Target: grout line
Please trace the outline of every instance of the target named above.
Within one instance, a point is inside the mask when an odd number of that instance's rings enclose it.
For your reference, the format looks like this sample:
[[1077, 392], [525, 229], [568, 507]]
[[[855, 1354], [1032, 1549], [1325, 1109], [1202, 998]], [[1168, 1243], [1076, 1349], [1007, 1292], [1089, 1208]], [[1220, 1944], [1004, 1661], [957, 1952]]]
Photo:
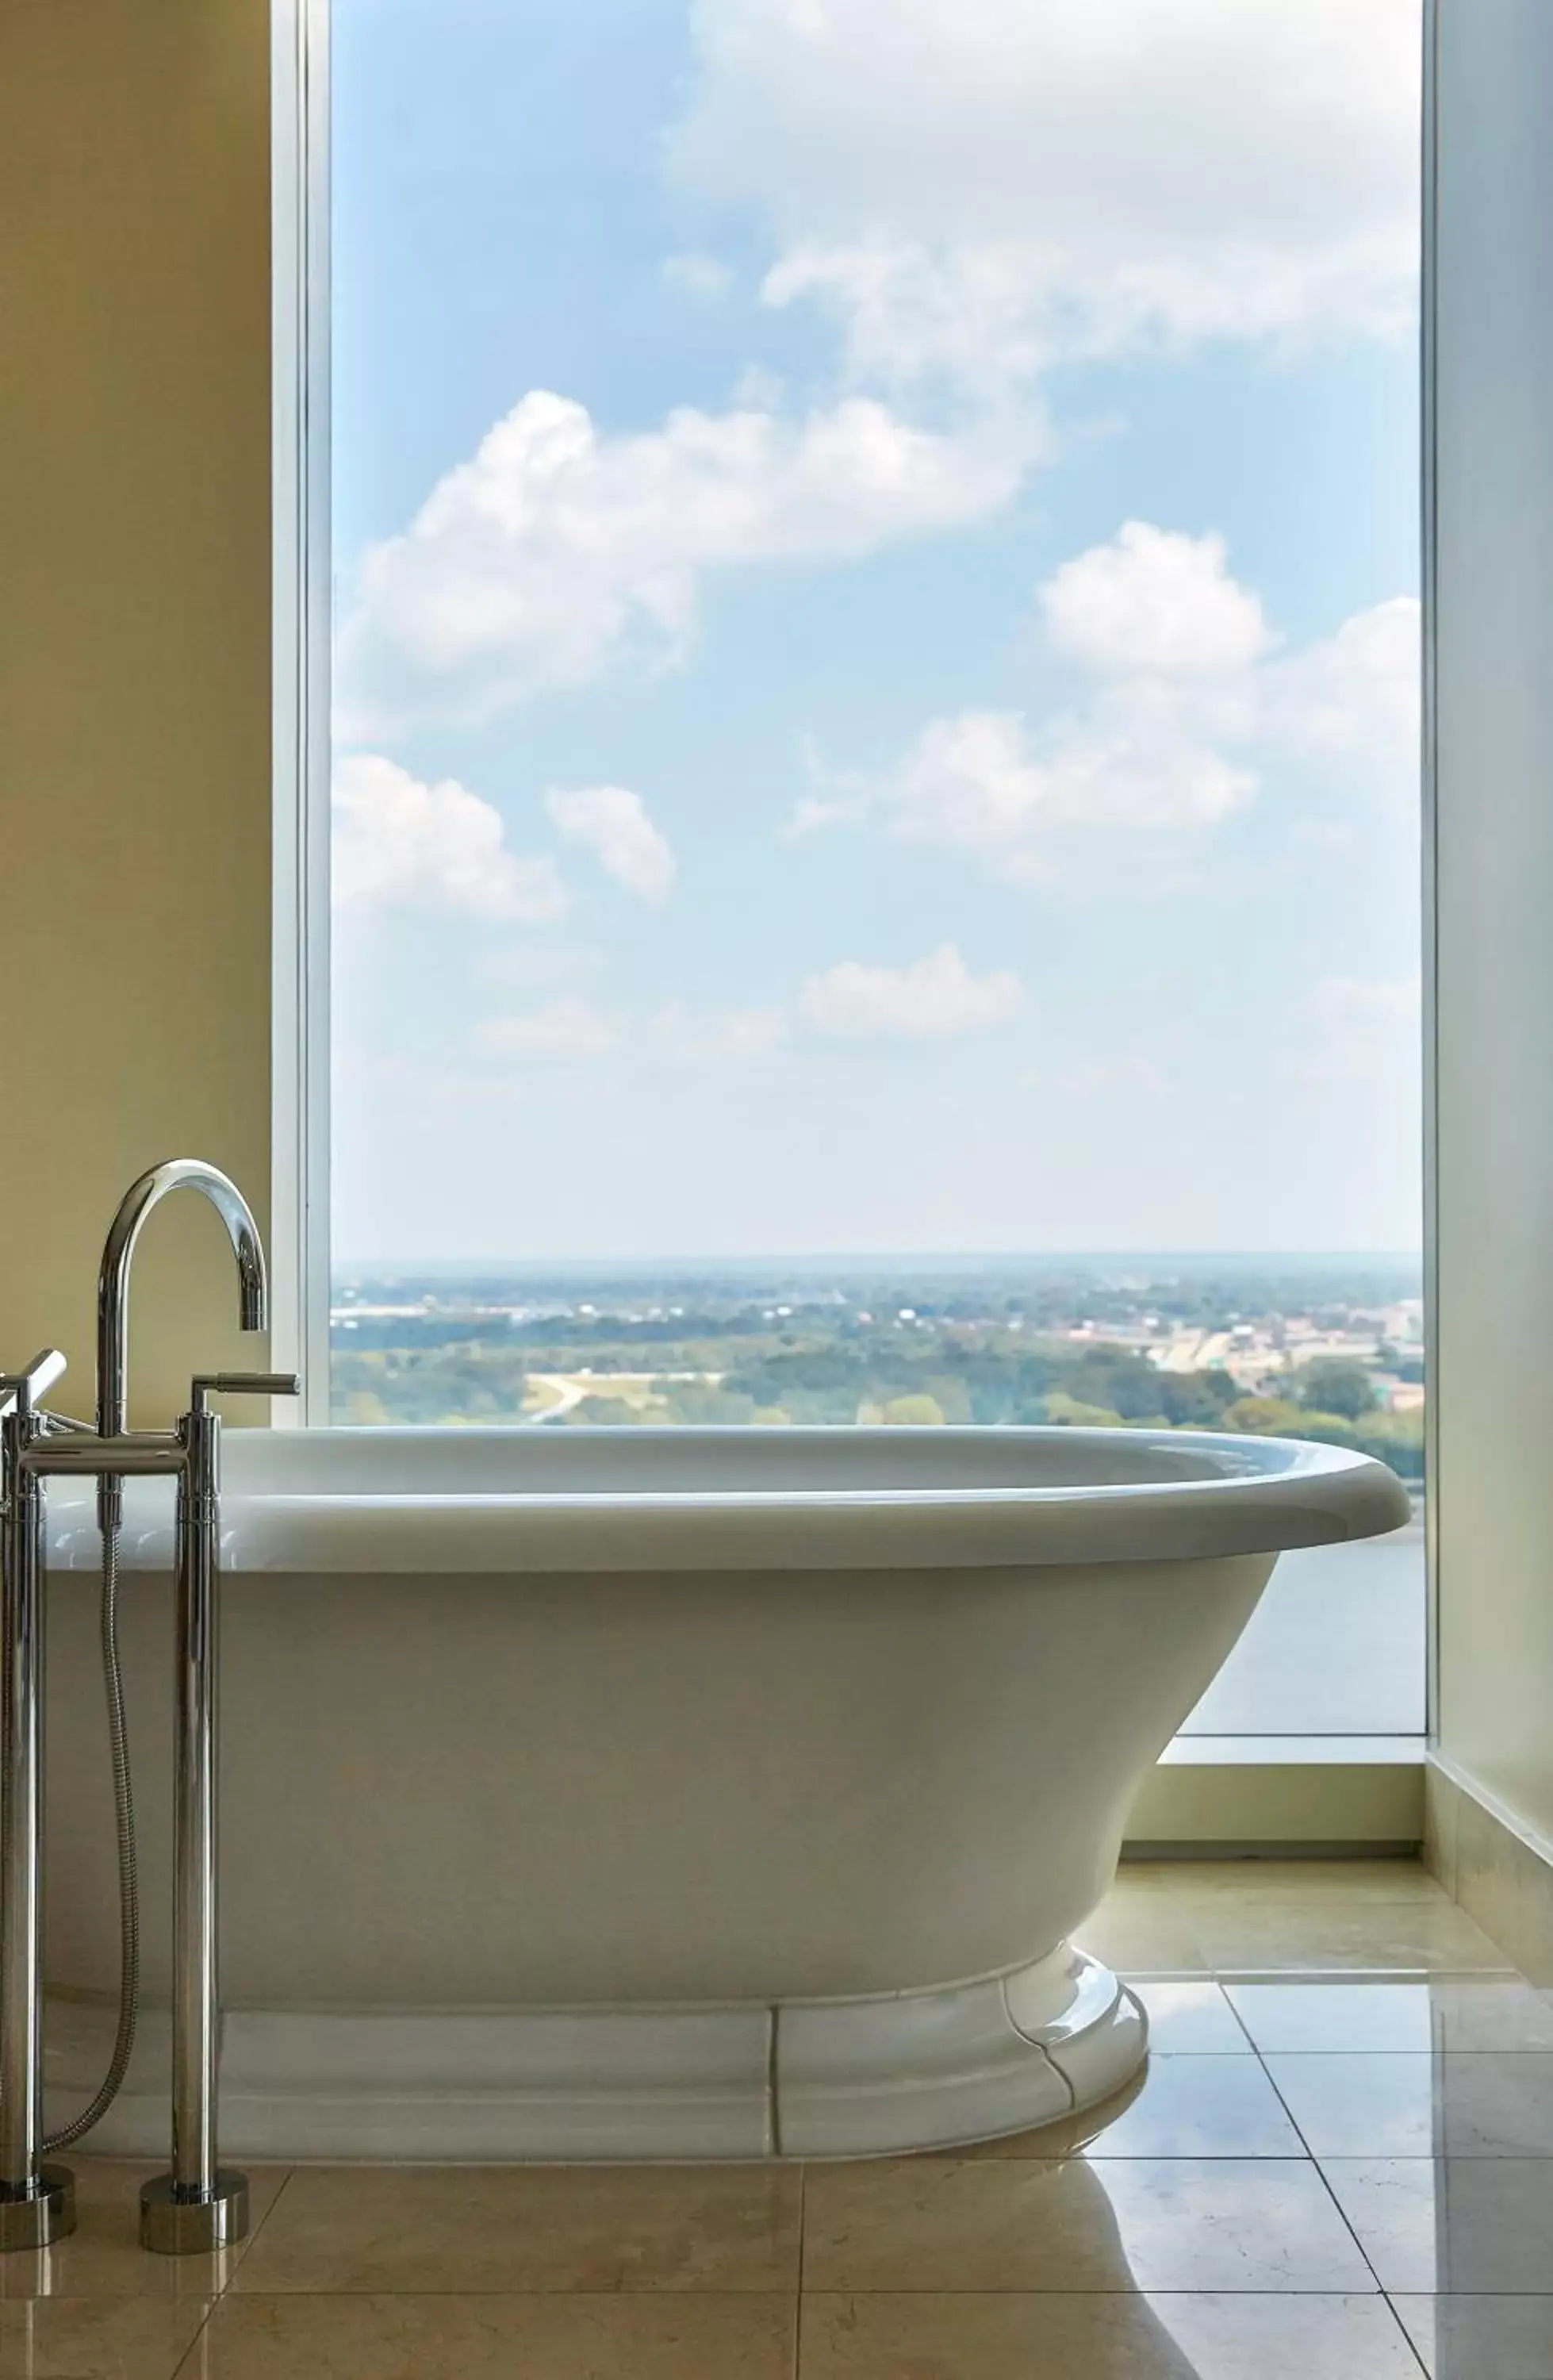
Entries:
[[239, 2251], [229, 2265], [217, 2295], [224, 2298], [231, 2288], [237, 2270], [257, 2241], [286, 2192], [296, 2168], [293, 2164], [286, 2168], [272, 2200], [240, 2245]]
[[806, 2160], [798, 2168], [799, 2254], [798, 2259], [797, 2288], [795, 2296], [793, 2380], [801, 2380], [803, 2350], [805, 2263], [807, 2238], [807, 2164]]
[[1226, 1985], [1222, 1979], [1216, 1976], [1214, 1981], [1221, 1998], [1229, 2008], [1234, 2022], [1244, 2036], [1252, 2054], [1261, 2062], [1261, 2053]]
[[188, 2380], [199, 2380], [199, 2374], [195, 2360], [197, 2353], [200, 2353], [200, 2362], [205, 2362], [201, 2351], [201, 2344], [220, 2300], [220, 2296], [213, 2296], [206, 2301], [204, 2313], [187, 2349], [173, 2372], [170, 2380], [180, 2380], [180, 2375], [188, 2374]]
[[773, 2004], [767, 2010], [767, 2048], [765, 2082], [767, 2109], [767, 2124], [770, 2155], [779, 2159], [783, 2154], [781, 2103], [779, 2089], [779, 2030], [781, 2019], [780, 2008]]
[[[747, 2306], [753, 2301], [797, 2296], [795, 2291], [776, 2287], [663, 2288], [651, 2282], [627, 2288], [608, 2286], [552, 2289], [532, 2283], [522, 2287], [491, 2286], [470, 2288], [462, 2283], [408, 2288], [319, 2286], [304, 2288], [273, 2288], [244, 2293], [242, 2302], [259, 2306], [406, 2300], [512, 2301], [519, 2302], [612, 2304], [647, 2301]], [[55, 2297], [0, 2301], [4, 2303], [66, 2304], [81, 2307], [115, 2303], [173, 2303], [178, 2301], [110, 2292], [101, 2296]], [[816, 2294], [872, 2294], [833, 2290]], [[208, 2304], [212, 2314], [219, 2301], [211, 2300]], [[100, 2380], [93, 2373], [85, 2380]], [[987, 2294], [977, 2289], [964, 2294]]]
[[[1319, 2163], [1298, 2120], [1280, 2090], [1261, 2051], [1253, 2046], [1258, 2066], [1276, 2098], [1296, 2137], [1300, 2142], [1304, 2156], [1319, 2169]], [[1347, 2226], [1352, 2232], [1352, 2225]], [[1344, 2216], [1345, 2225], [1348, 2219]]]
[[1409, 2351], [1413, 2357], [1421, 2374], [1428, 2380], [1429, 2367], [1425, 2364], [1422, 2352], [1413, 2340], [1395, 2304], [1393, 2292], [1383, 2292], [1384, 2301]]
[[[1377, 2290], [1382, 2296], [1399, 2326], [1402, 2328], [1380, 2280], [1378, 2273], [1353, 2225], [1341, 2203], [1320, 2159], [1316, 2156], [1292, 2110], [1285, 2099], [1260, 2050], [1256, 2050], [1257, 2062], [1276, 2097], [1341, 2221], [1354, 2245], [1365, 2267], [1371, 2274]], [[1418, 2360], [1409, 2338], [1409, 2349]]]
[[[1513, 1967], [1399, 1965], [1322, 1967], [1252, 1966], [1243, 1962], [1200, 1972], [1197, 1979], [1215, 1981], [1224, 1986], [1231, 1985], [1256, 1985], [1273, 1984], [1287, 1986], [1373, 1986], [1380, 1985], [1496, 1984], [1526, 1979]], [[1133, 1970], [1147, 1980], [1192, 1980], [1184, 1970], [1147, 1976], [1143, 1970]]]

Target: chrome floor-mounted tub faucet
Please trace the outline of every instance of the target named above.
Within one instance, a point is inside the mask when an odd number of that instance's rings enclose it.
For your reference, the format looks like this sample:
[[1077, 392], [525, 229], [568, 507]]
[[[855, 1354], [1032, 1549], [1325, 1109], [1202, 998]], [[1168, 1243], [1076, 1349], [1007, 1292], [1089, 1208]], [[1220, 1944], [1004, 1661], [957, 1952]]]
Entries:
[[[138, 1992], [139, 1929], [133, 1819], [117, 1644], [117, 1539], [127, 1475], [166, 1475], [176, 1482], [176, 1704], [175, 1755], [172, 2165], [141, 2192], [141, 2244], [163, 2252], [209, 2252], [242, 2237], [249, 2224], [246, 2178], [218, 2165], [216, 2144], [216, 1702], [219, 1650], [220, 1425], [208, 1404], [212, 1394], [297, 1395], [301, 1385], [293, 1374], [240, 1373], [197, 1376], [188, 1410], [167, 1433], [127, 1428], [127, 1301], [134, 1250], [146, 1216], [171, 1190], [199, 1189], [223, 1216], [238, 1269], [241, 1327], [255, 1331], [267, 1327], [267, 1278], [258, 1224], [235, 1184], [203, 1160], [172, 1160], [141, 1175], [119, 1204], [104, 1248], [99, 1280], [97, 1426], [92, 1430], [43, 1413], [37, 1402], [64, 1371], [64, 1357], [46, 1350], [22, 1374], [0, 1378], [0, 1434], [3, 1691], [0, 1694], [0, 1788], [5, 1796], [0, 1884], [0, 2250], [44, 2247], [74, 2228], [73, 2186], [67, 2168], [45, 2163], [46, 2153], [81, 2136], [111, 2106], [129, 2060]], [[103, 1635], [119, 1841], [121, 1922], [121, 2004], [114, 2052], [103, 2085], [79, 2119], [50, 2138], [43, 2135], [41, 2050], [44, 1481], [60, 1474], [96, 1476], [103, 1542]]]

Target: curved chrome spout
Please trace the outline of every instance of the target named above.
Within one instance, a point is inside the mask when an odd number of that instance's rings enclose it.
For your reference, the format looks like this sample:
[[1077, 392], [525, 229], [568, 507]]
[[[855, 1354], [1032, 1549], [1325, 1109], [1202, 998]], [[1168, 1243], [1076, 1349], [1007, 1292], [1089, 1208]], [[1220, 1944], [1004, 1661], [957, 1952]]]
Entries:
[[266, 1328], [268, 1317], [267, 1272], [261, 1242], [254, 1216], [237, 1186], [219, 1170], [202, 1160], [175, 1158], [152, 1168], [131, 1185], [121, 1203], [107, 1235], [99, 1278], [97, 1430], [103, 1437], [119, 1437], [127, 1426], [127, 1303], [132, 1260], [140, 1229], [152, 1209], [170, 1192], [186, 1187], [200, 1191], [222, 1215], [240, 1275], [240, 1328], [253, 1332]]

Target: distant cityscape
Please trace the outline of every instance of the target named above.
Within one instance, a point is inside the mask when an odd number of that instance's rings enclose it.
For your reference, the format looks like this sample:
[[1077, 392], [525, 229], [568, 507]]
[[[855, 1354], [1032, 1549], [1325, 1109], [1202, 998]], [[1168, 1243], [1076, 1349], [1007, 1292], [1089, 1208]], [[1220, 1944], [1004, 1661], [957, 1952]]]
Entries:
[[341, 1268], [332, 1303], [332, 1407], [343, 1424], [588, 1426], [1044, 1424], [1244, 1429], [1354, 1445], [1383, 1459], [1413, 1485], [1423, 1481], [1425, 1398], [1422, 1285], [1416, 1258], [1379, 1256], [819, 1258], [543, 1268]]

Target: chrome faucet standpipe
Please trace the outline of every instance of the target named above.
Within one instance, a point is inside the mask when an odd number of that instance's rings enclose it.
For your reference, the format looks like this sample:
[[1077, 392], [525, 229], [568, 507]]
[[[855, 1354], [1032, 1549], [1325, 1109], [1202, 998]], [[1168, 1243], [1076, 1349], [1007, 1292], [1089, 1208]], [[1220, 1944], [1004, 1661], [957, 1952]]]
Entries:
[[206, 1402], [210, 1394], [296, 1395], [301, 1386], [295, 1375], [219, 1374], [195, 1378], [190, 1408], [177, 1426], [184, 1459], [177, 1488], [177, 1655], [174, 1836], [173, 2113], [171, 2169], [141, 2189], [141, 2245], [164, 2253], [211, 2252], [240, 2240], [249, 2228], [247, 2176], [218, 2164], [216, 2136], [217, 1695], [219, 1650], [220, 1423]]
[[[177, 1640], [175, 1798], [173, 2169], [141, 2192], [141, 2244], [167, 2253], [207, 2252], [241, 2238], [249, 2226], [247, 2179], [217, 2165], [215, 2130], [216, 1969], [216, 1718], [219, 1554], [219, 1423], [206, 1402], [211, 1393], [297, 1394], [295, 1375], [212, 1374], [194, 1380], [191, 1407], [171, 1434], [127, 1430], [127, 1300], [134, 1249], [146, 1215], [172, 1189], [199, 1188], [224, 1218], [239, 1272], [241, 1326], [261, 1330], [268, 1318], [263, 1246], [251, 1211], [228, 1178], [200, 1160], [175, 1160], [150, 1170], [127, 1193], [107, 1236], [99, 1280], [97, 1430], [41, 1413], [36, 1401], [65, 1369], [64, 1356], [45, 1351], [19, 1376], [0, 1376], [0, 1789], [5, 1797], [0, 1829], [0, 2250], [45, 2247], [75, 2228], [73, 2184], [67, 2169], [42, 2163], [43, 2150], [78, 2137], [107, 2109], [124, 2075], [134, 2031], [138, 1894], [118, 1677], [115, 1546], [126, 1475], [165, 1475], [177, 1480]], [[55, 1474], [96, 1476], [104, 1550], [103, 1633], [119, 1820], [124, 1957], [119, 2028], [106, 2081], [88, 2109], [52, 2141], [42, 2135], [41, 2025], [44, 1480]]]
[[42, 2163], [41, 1998], [43, 1744], [43, 1625], [41, 1485], [20, 1469], [21, 1451], [36, 1440], [42, 1427], [35, 1402], [65, 1372], [65, 1357], [56, 1351], [42, 1351], [22, 1374], [0, 1376], [0, 1427], [5, 1489], [0, 1522], [0, 1641], [3, 1645], [3, 1688], [0, 1692], [0, 2251], [43, 2249], [75, 2228], [74, 2184], [68, 2169]]

